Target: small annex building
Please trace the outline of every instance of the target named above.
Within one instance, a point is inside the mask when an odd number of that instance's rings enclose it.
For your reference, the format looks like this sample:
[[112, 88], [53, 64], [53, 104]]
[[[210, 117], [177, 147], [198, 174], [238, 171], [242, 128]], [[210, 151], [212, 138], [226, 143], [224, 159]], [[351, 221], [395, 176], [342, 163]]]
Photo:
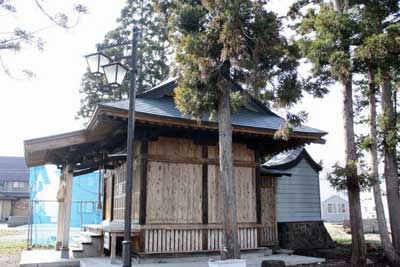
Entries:
[[[200, 124], [181, 114], [174, 104], [175, 79], [170, 79], [148, 91], [138, 95], [135, 103], [136, 117], [134, 151], [134, 167], [132, 201], [132, 224], [133, 252], [137, 255], [172, 254], [220, 251], [223, 233], [218, 173], [218, 125], [205, 114]], [[104, 173], [103, 222], [97, 225], [88, 225], [84, 227], [88, 232], [101, 236], [103, 248], [110, 252], [112, 261], [120, 251], [123, 232], [125, 201], [127, 117], [128, 119], [128, 100], [98, 105], [86, 127], [79, 131], [25, 141], [25, 158], [29, 166], [55, 164], [62, 170], [62, 174], [58, 197], [60, 205], [57, 242], [60, 249], [67, 252], [69, 248], [68, 223], [70, 212], [71, 181], [80, 175], [101, 169]], [[280, 173], [262, 175], [260, 164], [261, 158], [312, 143], [324, 143], [326, 132], [305, 126], [294, 128], [288, 140], [275, 139], [274, 134], [285, 121], [260, 102], [248, 95], [237, 85], [231, 83], [231, 90], [240, 91], [244, 97], [241, 108], [232, 115], [234, 177], [236, 182], [236, 191], [239, 244], [241, 249], [246, 250], [279, 244], [277, 217], [275, 213], [276, 194], [269, 194], [276, 189], [274, 179], [279, 180]], [[74, 252], [74, 256], [85, 255], [84, 250]]]
[[329, 234], [324, 226], [321, 216], [320, 186], [319, 179], [319, 172], [323, 169], [318, 165], [303, 146], [298, 148], [280, 153], [263, 164], [261, 168], [261, 173], [275, 172], [283, 175], [275, 181], [276, 207], [279, 241], [281, 247], [293, 249], [310, 249], [330, 247], [333, 243]]

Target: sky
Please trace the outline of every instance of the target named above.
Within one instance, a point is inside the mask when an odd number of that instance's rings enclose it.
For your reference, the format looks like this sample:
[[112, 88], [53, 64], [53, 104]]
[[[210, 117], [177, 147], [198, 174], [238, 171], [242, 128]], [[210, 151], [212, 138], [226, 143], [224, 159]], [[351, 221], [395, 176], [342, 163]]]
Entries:
[[[34, 48], [27, 48], [16, 54], [10, 53], [0, 55], [3, 61], [15, 77], [11, 78], [0, 71], [0, 121], [2, 125], [0, 135], [0, 156], [24, 156], [23, 140], [41, 137], [75, 130], [83, 128], [82, 122], [75, 119], [80, 103], [79, 89], [82, 76], [86, 68], [86, 63], [83, 56], [95, 51], [95, 44], [102, 41], [105, 34], [116, 26], [116, 20], [126, 0], [99, 1], [93, 0], [77, 0], [81, 3], [88, 6], [89, 13], [81, 17], [77, 26], [72, 29], [66, 30], [54, 27], [38, 33], [46, 42], [42, 52]], [[308, 95], [295, 109], [308, 111], [309, 116], [306, 125], [323, 130], [328, 132], [325, 145], [311, 145], [306, 148], [318, 163], [322, 159], [325, 173], [335, 162], [343, 160], [344, 154], [344, 148], [343, 126], [341, 112], [341, 95], [337, 86], [332, 86], [331, 93], [322, 99], [314, 99]], [[19, 0], [14, 0], [18, 12], [11, 16], [0, 12], [0, 33], [11, 30], [17, 25], [28, 30], [35, 30], [51, 25], [50, 21], [40, 12], [33, 1]], [[47, 1], [42, 2], [49, 13], [71, 10], [74, 1]], [[284, 15], [292, 0], [272, 0], [269, 5], [280, 15]], [[322, 200], [336, 192], [328, 186], [324, 172], [320, 176]], [[35, 73], [36, 77], [30, 79], [24, 78], [19, 70], [27, 68]], [[75, 16], [71, 14], [71, 20], [74, 21]]]

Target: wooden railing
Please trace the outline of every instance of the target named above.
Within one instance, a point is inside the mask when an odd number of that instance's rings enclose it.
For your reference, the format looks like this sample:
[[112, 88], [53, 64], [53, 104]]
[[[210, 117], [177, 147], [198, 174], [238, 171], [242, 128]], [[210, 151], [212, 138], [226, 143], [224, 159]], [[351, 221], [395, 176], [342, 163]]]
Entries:
[[[217, 251], [221, 250], [221, 245], [223, 241], [223, 231], [220, 225], [147, 225], [142, 227], [144, 235], [144, 253], [175, 253], [190, 252], [213, 251]], [[256, 249], [259, 244], [259, 234], [263, 235], [264, 239], [267, 238], [272, 241], [277, 238], [276, 231], [265, 230], [259, 225], [250, 225], [239, 225], [238, 234], [239, 245], [241, 249]]]
[[278, 241], [278, 235], [277, 226], [275, 225], [273, 226], [264, 226], [260, 228], [260, 245], [263, 246], [273, 245], [277, 245]]

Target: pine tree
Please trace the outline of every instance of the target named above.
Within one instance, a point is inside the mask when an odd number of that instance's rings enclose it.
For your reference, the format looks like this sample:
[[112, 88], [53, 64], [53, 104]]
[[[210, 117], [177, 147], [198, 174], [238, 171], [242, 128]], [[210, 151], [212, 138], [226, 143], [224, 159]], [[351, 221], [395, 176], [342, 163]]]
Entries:
[[[143, 0], [137, 1], [131, 0], [127, 0], [126, 5], [122, 10], [120, 16], [117, 20], [118, 24], [117, 28], [107, 33], [103, 42], [97, 46], [101, 46], [119, 43], [127, 42], [132, 37], [132, 25], [139, 26], [140, 33], [137, 59], [138, 57], [137, 88], [137, 92], [140, 93], [149, 89], [166, 79], [169, 73], [168, 61], [168, 57], [171, 52], [169, 48], [169, 44], [167, 40], [167, 30], [165, 26], [165, 18], [156, 13], [154, 9], [156, 0]], [[82, 79], [80, 92], [82, 96], [80, 109], [77, 114], [77, 118], [81, 118], [86, 119], [90, 117], [98, 103], [105, 101], [111, 101], [120, 100], [126, 98], [129, 90], [129, 77], [126, 78], [122, 86], [116, 89], [110, 89], [107, 85], [105, 80], [94, 77], [88, 73], [85, 73]], [[119, 47], [102, 51], [110, 57], [120, 58], [124, 56], [124, 47]], [[125, 65], [130, 66], [129, 60], [124, 62]], [[130, 47], [126, 46], [126, 51], [130, 51]]]
[[[176, 67], [175, 72], [178, 78], [178, 85], [175, 91], [175, 103], [181, 112], [199, 121], [203, 114], [208, 113], [218, 121], [219, 141], [220, 186], [223, 202], [224, 245], [226, 249], [222, 256], [227, 259], [240, 257], [237, 236], [237, 220], [236, 215], [235, 184], [233, 174], [231, 113], [236, 110], [249, 94], [267, 103], [271, 101], [281, 107], [287, 107], [298, 101], [302, 96], [302, 84], [298, 77], [296, 69], [298, 65], [296, 47], [289, 44], [281, 34], [281, 23], [275, 14], [267, 9], [265, 1], [238, 0], [226, 1], [212, 1], [181, 0], [177, 1], [160, 1], [158, 8], [160, 12], [167, 15], [169, 28], [171, 29], [171, 41], [176, 52]], [[309, 91], [315, 91], [310, 86]]]
[[[371, 175], [376, 179], [376, 183], [373, 185], [374, 195], [382, 245], [386, 256], [393, 265], [400, 265], [399, 249], [400, 235], [400, 204], [399, 187], [396, 154], [397, 135], [394, 105], [392, 101], [392, 90], [391, 86], [384, 86], [389, 82], [391, 70], [398, 68], [400, 51], [395, 36], [399, 37], [399, 23], [395, 21], [399, 11], [399, 5], [397, 1], [388, 0], [386, 1], [358, 1], [364, 5], [356, 7], [356, 11], [359, 15], [360, 21], [360, 43], [355, 51], [356, 58], [355, 63], [357, 71], [365, 74], [368, 78], [369, 91], [370, 127], [369, 147], [371, 156]], [[385, 162], [384, 176], [386, 180], [391, 229], [393, 244], [389, 237], [383, 206], [380, 187], [378, 177], [378, 153], [376, 113], [376, 102], [375, 100], [379, 82], [382, 84], [382, 104], [383, 116], [380, 124], [383, 135], [383, 147]]]
[[[353, 79], [352, 60], [350, 52], [350, 47], [353, 43], [357, 32], [357, 22], [349, 10], [350, 6], [349, 1], [334, 0], [330, 3], [325, 3], [321, 1], [305, 1], [301, 0], [296, 2], [291, 8], [290, 15], [294, 18], [300, 19], [300, 23], [296, 25], [297, 30], [301, 37], [300, 43], [304, 57], [308, 59], [312, 64], [313, 68], [312, 70], [314, 78], [326, 82], [337, 82], [340, 86], [343, 97], [343, 116], [345, 136], [345, 168], [340, 172], [345, 178], [349, 201], [351, 230], [352, 238], [352, 249], [351, 266], [356, 267], [361, 267], [366, 266], [366, 257], [365, 244], [362, 221], [360, 199], [360, 183], [357, 171], [357, 159], [354, 128], [353, 113]], [[304, 7], [308, 7], [308, 10], [304, 11]]]

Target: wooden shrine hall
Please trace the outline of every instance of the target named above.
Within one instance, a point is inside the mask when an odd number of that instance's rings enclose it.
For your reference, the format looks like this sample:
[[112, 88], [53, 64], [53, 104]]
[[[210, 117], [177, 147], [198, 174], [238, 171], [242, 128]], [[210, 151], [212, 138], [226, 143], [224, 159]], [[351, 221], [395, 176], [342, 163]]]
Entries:
[[[217, 123], [204, 116], [200, 124], [182, 115], [175, 106], [174, 99], [175, 80], [170, 79], [150, 90], [137, 96], [134, 153], [134, 165], [132, 209], [132, 222], [133, 252], [138, 255], [168, 253], [207, 252], [220, 250], [222, 238], [222, 217], [218, 173], [219, 168]], [[79, 179], [79, 175], [99, 170], [104, 173], [103, 204], [103, 222], [98, 225], [86, 225], [84, 229], [101, 237], [99, 252], [109, 251], [113, 259], [118, 252], [123, 234], [123, 220], [125, 197], [126, 165], [126, 144], [128, 109], [128, 100], [99, 104], [87, 125], [83, 130], [25, 141], [25, 156], [28, 167], [54, 163], [63, 171], [58, 195], [59, 207], [57, 247], [66, 252], [69, 248], [69, 225], [72, 179]], [[258, 101], [247, 95], [240, 109], [232, 115], [234, 172], [236, 187], [238, 233], [240, 248], [244, 250], [279, 244], [275, 209], [274, 180], [283, 175], [278, 171], [260, 173], [261, 158], [311, 143], [324, 143], [323, 136], [327, 133], [305, 126], [295, 128], [287, 141], [272, 138], [284, 120]], [[75, 254], [86, 255], [82, 249]]]

